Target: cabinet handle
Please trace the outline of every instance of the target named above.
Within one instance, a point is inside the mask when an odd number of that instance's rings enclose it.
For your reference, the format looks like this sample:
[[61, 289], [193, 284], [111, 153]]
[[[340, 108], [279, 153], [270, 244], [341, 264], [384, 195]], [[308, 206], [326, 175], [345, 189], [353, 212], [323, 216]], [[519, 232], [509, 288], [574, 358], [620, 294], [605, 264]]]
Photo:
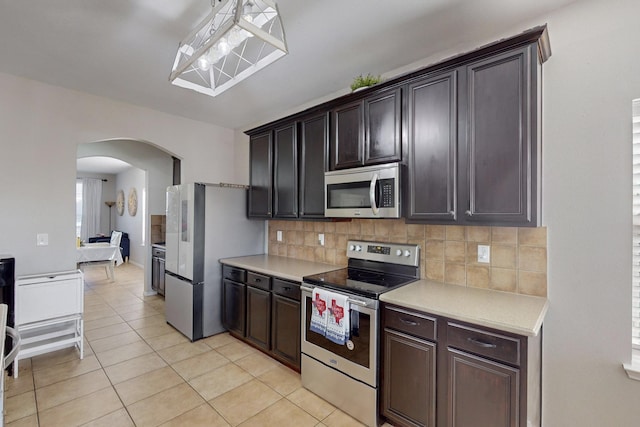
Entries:
[[418, 323], [412, 320], [411, 320], [400, 318], [399, 320], [403, 323], [410, 326], [417, 326], [418, 324]]
[[450, 216], [455, 217], [455, 212], [456, 211], [453, 210], [449, 211]]
[[471, 211], [470, 210], [466, 210], [465, 213], [466, 216], [471, 216], [473, 215]]
[[498, 346], [495, 344], [489, 343], [484, 341], [473, 338], [467, 338], [467, 340], [473, 344], [483, 348], [495, 348]]
[[291, 287], [283, 287], [283, 289], [282, 287], [283, 291], [287, 291], [291, 290]]
[[261, 279], [260, 278], [256, 278], [254, 279], [256, 283], [262, 282], [261, 281]]

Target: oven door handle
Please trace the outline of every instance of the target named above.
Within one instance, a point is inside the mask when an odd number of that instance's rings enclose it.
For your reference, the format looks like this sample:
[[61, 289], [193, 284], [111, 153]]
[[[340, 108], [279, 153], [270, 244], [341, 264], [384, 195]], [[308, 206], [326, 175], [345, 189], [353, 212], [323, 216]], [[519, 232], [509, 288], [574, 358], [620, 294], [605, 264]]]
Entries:
[[[357, 305], [359, 306], [366, 307], [368, 306], [366, 302], [358, 300], [355, 300], [351, 298], [348, 298], [348, 302], [351, 304]], [[303, 285], [300, 286], [301, 291], [304, 291], [312, 293], [314, 289]]]
[[351, 304], [353, 304], [358, 305], [363, 307], [367, 307], [367, 303], [362, 301], [356, 300], [354, 300], [350, 298], [348, 298], [348, 302]]
[[376, 188], [378, 181], [379, 177], [377, 173], [375, 173], [372, 178], [370, 184], [369, 194], [371, 207], [372, 210], [374, 215], [378, 215], [379, 213], [379, 208], [376, 203]]

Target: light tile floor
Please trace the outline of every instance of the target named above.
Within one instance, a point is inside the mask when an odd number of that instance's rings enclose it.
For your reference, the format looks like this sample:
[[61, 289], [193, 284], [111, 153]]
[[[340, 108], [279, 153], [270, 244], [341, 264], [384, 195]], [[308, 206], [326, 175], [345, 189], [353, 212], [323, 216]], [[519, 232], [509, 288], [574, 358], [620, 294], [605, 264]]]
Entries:
[[159, 296], [143, 297], [143, 270], [133, 265], [125, 264], [116, 269], [116, 282], [108, 281], [103, 269], [87, 269], [85, 276], [85, 357], [81, 361], [76, 349], [66, 349], [19, 361], [19, 379], [6, 378], [6, 426], [16, 426], [192, 426], [362, 426], [358, 422], [330, 404], [302, 388], [299, 374], [225, 333], [191, 343], [164, 321], [164, 298]]

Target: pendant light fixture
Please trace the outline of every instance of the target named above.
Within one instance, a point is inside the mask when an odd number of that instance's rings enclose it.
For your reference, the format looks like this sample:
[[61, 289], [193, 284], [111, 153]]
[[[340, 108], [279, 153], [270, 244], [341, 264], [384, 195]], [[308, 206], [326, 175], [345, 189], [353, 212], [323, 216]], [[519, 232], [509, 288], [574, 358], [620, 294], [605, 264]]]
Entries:
[[288, 53], [283, 26], [276, 3], [270, 0], [213, 0], [211, 13], [180, 43], [169, 80], [175, 85], [190, 89], [212, 96], [219, 94]]

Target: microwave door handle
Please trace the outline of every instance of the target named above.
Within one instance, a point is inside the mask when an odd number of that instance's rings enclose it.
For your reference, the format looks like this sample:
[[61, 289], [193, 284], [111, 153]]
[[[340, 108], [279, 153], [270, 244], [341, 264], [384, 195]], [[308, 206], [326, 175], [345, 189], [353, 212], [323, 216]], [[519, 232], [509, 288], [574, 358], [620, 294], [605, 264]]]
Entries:
[[377, 173], [375, 173], [371, 180], [369, 193], [371, 208], [375, 216], [379, 214], [379, 208], [376, 203], [376, 189], [377, 183], [379, 178]]

